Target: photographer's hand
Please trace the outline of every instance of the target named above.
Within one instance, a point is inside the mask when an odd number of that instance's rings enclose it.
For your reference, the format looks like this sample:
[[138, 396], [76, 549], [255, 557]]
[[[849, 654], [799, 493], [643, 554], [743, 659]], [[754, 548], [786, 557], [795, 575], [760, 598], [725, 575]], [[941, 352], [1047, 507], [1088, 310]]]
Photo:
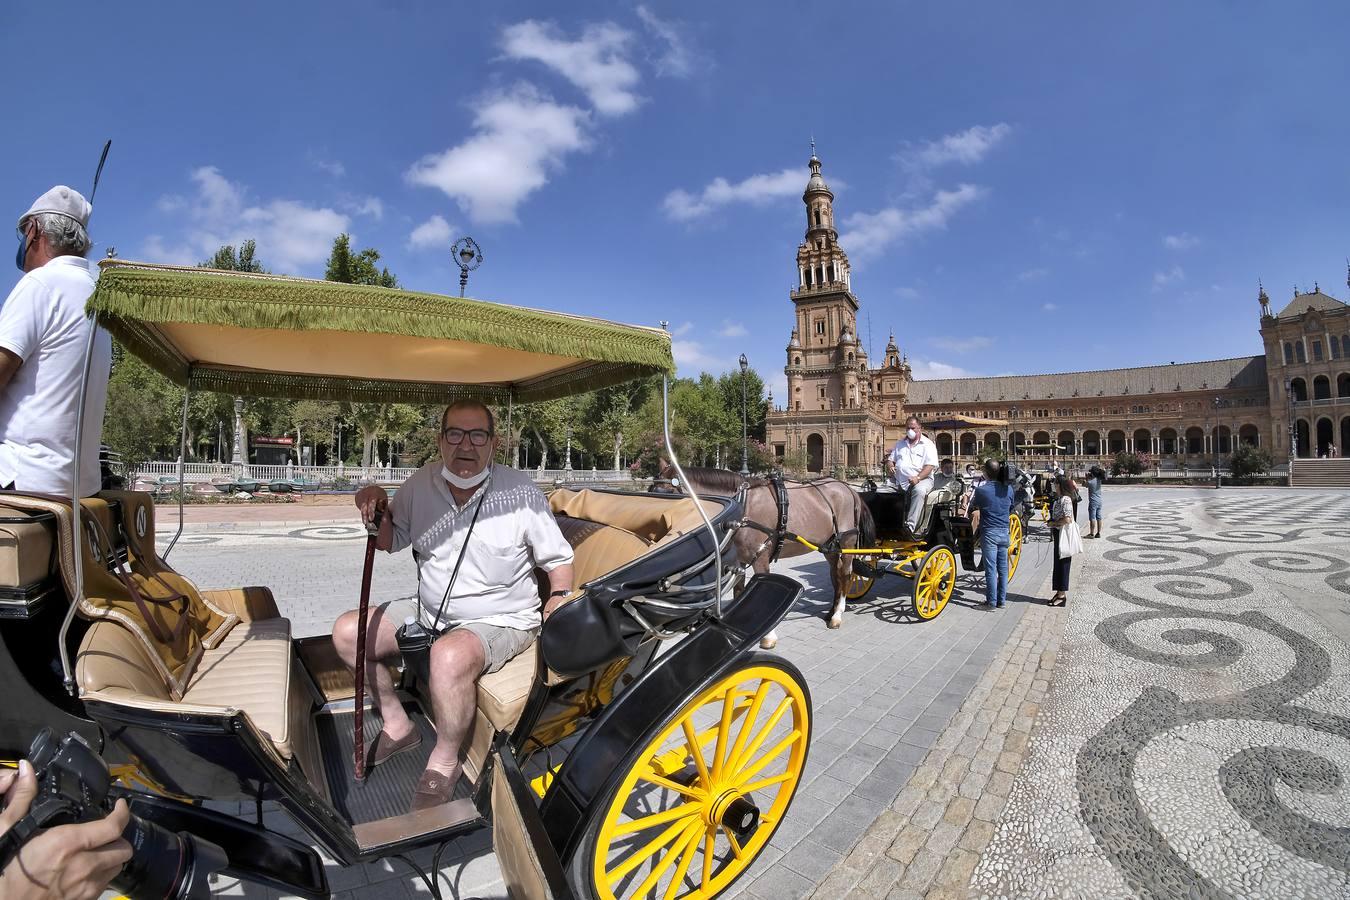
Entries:
[[[124, 800], [119, 800], [111, 813], [101, 820], [46, 829], [26, 843], [0, 874], [0, 900], [94, 900], [102, 894], [132, 854], [131, 846], [120, 836], [129, 823], [130, 813]], [[37, 781], [31, 765], [22, 760], [19, 769], [0, 772], [0, 791], [4, 796], [3, 810], [0, 814], [0, 834], [5, 833], [26, 814], [37, 791]]]

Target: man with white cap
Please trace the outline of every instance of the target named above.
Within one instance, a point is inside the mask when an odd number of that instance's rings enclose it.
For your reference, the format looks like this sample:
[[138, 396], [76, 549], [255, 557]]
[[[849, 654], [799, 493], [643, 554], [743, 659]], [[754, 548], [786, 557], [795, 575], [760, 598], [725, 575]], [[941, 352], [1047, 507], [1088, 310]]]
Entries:
[[[67, 495], [71, 493], [80, 389], [90, 326], [84, 307], [97, 278], [84, 257], [92, 246], [86, 229], [93, 207], [77, 190], [59, 185], [41, 195], [18, 221], [19, 245], [15, 263], [25, 274], [0, 308], [0, 488]], [[111, 340], [101, 329], [95, 338], [88, 382], [79, 476], [81, 494], [87, 496], [100, 490], [98, 454], [110, 366]]]

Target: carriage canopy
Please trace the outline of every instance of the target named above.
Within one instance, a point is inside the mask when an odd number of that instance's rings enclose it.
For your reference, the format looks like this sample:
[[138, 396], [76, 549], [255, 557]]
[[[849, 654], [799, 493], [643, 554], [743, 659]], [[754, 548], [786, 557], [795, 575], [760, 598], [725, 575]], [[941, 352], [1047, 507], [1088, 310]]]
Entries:
[[99, 283], [86, 308], [131, 352], [181, 386], [237, 394], [370, 402], [442, 403], [469, 396], [492, 402], [548, 400], [674, 370], [670, 336], [661, 329], [618, 324], [595, 318], [398, 289], [109, 259], [101, 261]]

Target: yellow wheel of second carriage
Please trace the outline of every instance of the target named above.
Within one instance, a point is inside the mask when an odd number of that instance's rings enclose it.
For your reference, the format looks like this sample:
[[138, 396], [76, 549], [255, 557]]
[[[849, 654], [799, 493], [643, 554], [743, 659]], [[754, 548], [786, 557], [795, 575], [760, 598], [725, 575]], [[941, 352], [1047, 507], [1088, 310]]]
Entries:
[[939, 546], [928, 551], [921, 562], [914, 580], [913, 599], [915, 613], [920, 619], [931, 620], [941, 613], [953, 593], [957, 572], [955, 556], [949, 547]]
[[1014, 513], [1009, 519], [1008, 575], [1009, 583], [1015, 575], [1022, 552], [1024, 533], [1021, 518]]
[[[876, 575], [866, 576], [851, 570], [850, 578], [845, 588], [845, 597], [849, 600], [858, 600], [866, 596], [876, 581]], [[875, 566], [877, 558], [871, 555], [856, 555], [851, 557], [856, 563], [862, 563], [869, 567]]]
[[759, 855], [782, 820], [800, 782], [810, 740], [811, 718], [810, 698], [802, 674], [787, 661], [767, 654], [752, 654], [687, 702], [673, 717], [657, 726], [626, 767], [626, 772], [587, 829], [596, 829], [571, 862], [571, 879], [578, 896], [606, 900], [653, 898], [660, 900], [700, 900], [717, 896], [733, 883]]

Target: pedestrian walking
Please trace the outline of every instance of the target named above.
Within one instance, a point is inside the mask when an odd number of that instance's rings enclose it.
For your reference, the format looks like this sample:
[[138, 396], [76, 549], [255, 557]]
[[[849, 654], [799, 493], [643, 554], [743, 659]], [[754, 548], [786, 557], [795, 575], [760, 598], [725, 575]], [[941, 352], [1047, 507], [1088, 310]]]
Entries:
[[1015, 492], [1009, 481], [1008, 467], [990, 458], [984, 464], [985, 481], [977, 487], [970, 502], [972, 530], [979, 535], [986, 583], [986, 607], [1002, 609], [1006, 604], [1008, 575], [1008, 552], [1010, 544], [1009, 530]]
[[1100, 466], [1094, 466], [1089, 469], [1088, 476], [1085, 482], [1088, 492], [1088, 508], [1089, 530], [1087, 537], [1095, 539], [1101, 537], [1102, 519], [1102, 488], [1106, 480], [1106, 473]]
[[1053, 504], [1050, 524], [1054, 538], [1053, 546], [1054, 550], [1052, 577], [1052, 587], [1055, 593], [1047, 603], [1052, 606], [1066, 604], [1069, 586], [1072, 557], [1082, 550], [1081, 536], [1073, 516], [1072, 497], [1072, 486], [1067, 476], [1060, 475], [1057, 480], [1058, 496]]

